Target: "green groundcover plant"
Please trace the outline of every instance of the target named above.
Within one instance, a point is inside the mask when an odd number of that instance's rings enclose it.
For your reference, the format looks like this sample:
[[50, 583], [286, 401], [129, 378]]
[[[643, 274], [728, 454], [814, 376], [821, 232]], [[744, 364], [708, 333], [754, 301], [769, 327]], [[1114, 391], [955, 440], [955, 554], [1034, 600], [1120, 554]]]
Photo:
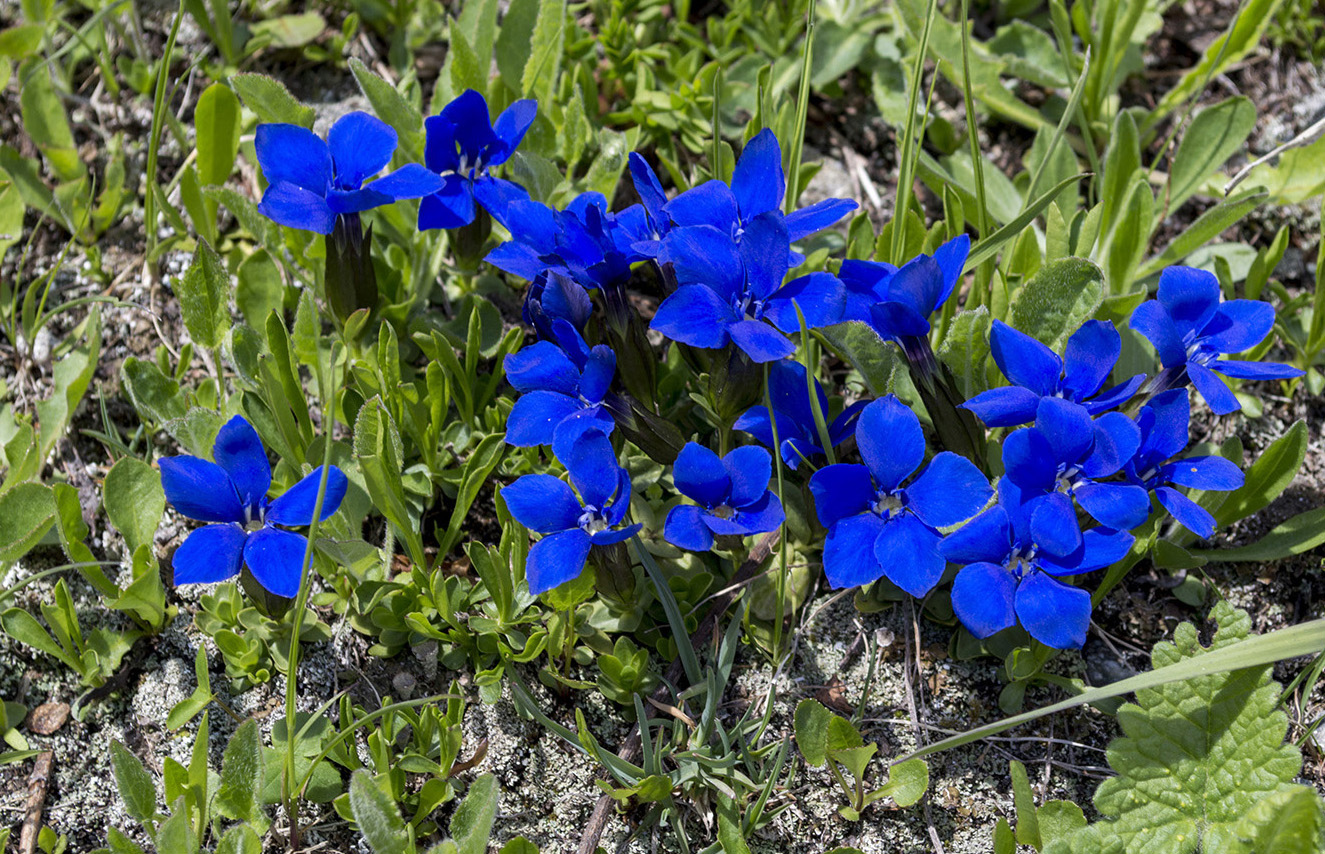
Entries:
[[[374, 852], [536, 852], [528, 839], [493, 839], [498, 782], [464, 774], [483, 759], [461, 743], [466, 701], [502, 699], [604, 766], [603, 801], [670, 830], [679, 847], [742, 853], [784, 805], [773, 796], [803, 761], [832, 775], [852, 822], [885, 797], [901, 809], [922, 801], [930, 782], [926, 756], [1088, 702], [1120, 724], [1091, 822], [1076, 804], [1033, 804], [1024, 768], [1012, 766], [1018, 822], [996, 826], [993, 851], [1317, 851], [1323, 834], [1319, 793], [1293, 782], [1302, 767], [1269, 665], [1315, 654], [1299, 682], [1310, 694], [1325, 660], [1325, 628], [1319, 620], [1250, 638], [1248, 616], [1218, 602], [1210, 648], [1187, 623], [1153, 651], [1153, 671], [1101, 689], [1061, 676], [1054, 662], [1083, 648], [1096, 607], [1140, 565], [1187, 571], [1221, 555], [1210, 538], [1273, 502], [1303, 465], [1308, 426], [1296, 422], [1247, 466], [1240, 442], [1209, 443], [1217, 418], [1262, 412], [1261, 392], [1319, 393], [1325, 288], [1302, 297], [1266, 283], [1284, 251], [1284, 236], [1248, 256], [1213, 241], [1260, 204], [1310, 197], [1320, 176], [1287, 155], [1226, 195], [1220, 170], [1250, 135], [1256, 110], [1241, 96], [1193, 109], [1207, 82], [1254, 47], [1273, 8], [1247, 2], [1220, 41], [1149, 110], [1123, 106], [1120, 91], [1164, 8], [1139, 1], [1007, 9], [992, 39], [975, 41], [965, 6], [735, 3], [705, 19], [683, 4], [483, 0], [446, 12], [441, 5], [356, 3], [337, 32], [317, 10], [240, 22], [225, 2], [183, 2], [161, 55], [98, 52], [88, 33], [120, 17], [120, 3], [76, 15], [34, 1], [0, 38], [4, 75], [19, 77], [23, 123], [42, 160], [0, 148], [0, 247], [34, 210], [91, 253], [129, 200], [112, 153], [100, 184], [80, 162], [58, 92], [86, 61], [153, 101], [145, 196], [145, 277], [173, 253], [192, 253], [185, 273], [170, 281], [189, 342], [124, 360], [118, 379], [142, 426], [126, 440], [101, 408], [102, 430], [83, 430], [115, 460], [99, 493], [127, 558], [113, 579], [90, 549], [78, 489], [43, 477], [46, 461], [72, 422], [101, 355], [101, 297], [48, 307], [54, 274], [0, 291], [5, 334], [28, 349], [54, 315], [85, 306], [35, 418], [1, 409], [0, 562], [12, 565], [42, 543], [59, 547], [93, 589], [115, 619], [79, 612], [64, 578], [36, 613], [7, 601], [0, 625], [8, 636], [62, 663], [97, 697], [136, 644], [178, 618], [173, 588], [200, 584], [193, 626], [212, 641], [233, 693], [281, 677], [285, 707], [265, 740], [254, 720], [240, 722], [216, 771], [209, 768], [208, 715], [234, 712], [212, 688], [207, 649], [197, 649], [196, 688], [163, 722], [173, 730], [198, 722], [190, 764], [165, 759], [158, 773], [117, 742], [112, 767], [136, 837], [112, 829], [108, 851], [245, 852], [302, 844], [307, 804], [329, 803]], [[1005, 719], [894, 758], [814, 699], [794, 706], [794, 743], [771, 728], [775, 697], [734, 721], [719, 713], [741, 643], [777, 666], [789, 660], [788, 625], [819, 578], [866, 613], [905, 603], [1001, 680]], [[843, 80], [862, 80], [897, 138], [894, 213], [878, 230], [857, 199], [801, 200], [818, 167], [803, 161], [811, 98], [844, 99]], [[375, 656], [426, 649], [432, 664], [473, 675], [443, 695], [360, 705], [342, 691], [313, 712], [298, 710], [303, 647], [332, 637], [328, 618], [368, 637]], [[390, 44], [385, 75], [347, 60], [367, 105], [325, 125], [276, 78], [241, 69], [272, 47], [335, 65], [361, 26]], [[595, 690], [635, 724], [633, 741], [612, 751], [577, 710], [572, 729], [535, 701], [529, 678], [568, 702]], [[197, 65], [208, 78], [187, 129], [174, 114], [175, 41], [187, 17], [215, 46]], [[1033, 135], [1021, 175], [1005, 178], [979, 149], [980, 112]], [[1270, 561], [1325, 542], [1319, 509], [1224, 557]], [[928, 109], [940, 78], [960, 92], [965, 130]], [[414, 55], [441, 38], [448, 49], [429, 91], [413, 73]], [[155, 537], [167, 509], [189, 529], [163, 566]], [[192, 150], [172, 179], [159, 176], [157, 153], [166, 134]], [[1032, 685], [1056, 686], [1068, 699], [1023, 713]], [[1164, 223], [1193, 197], [1210, 204], [1178, 230]], [[5, 734], [17, 760], [30, 754], [7, 703]], [[1021, 98], [1029, 85], [1054, 93], [1042, 109]], [[686, 820], [697, 809], [714, 815], [711, 833]]]

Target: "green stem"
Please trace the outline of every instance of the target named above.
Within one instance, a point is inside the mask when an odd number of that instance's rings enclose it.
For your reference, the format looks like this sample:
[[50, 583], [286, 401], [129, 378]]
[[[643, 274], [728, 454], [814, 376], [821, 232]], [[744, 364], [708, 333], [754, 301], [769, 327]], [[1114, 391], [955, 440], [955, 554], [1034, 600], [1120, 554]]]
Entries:
[[[776, 614], [774, 618], [772, 651], [775, 661], [780, 652], [787, 591], [787, 567], [786, 536], [779, 536], [780, 556], [776, 587]], [[769, 363], [763, 365], [763, 388], [764, 404], [768, 413], [773, 442], [772, 455], [776, 473], [779, 502], [786, 508], [781, 453], [781, 443], [769, 393]]]

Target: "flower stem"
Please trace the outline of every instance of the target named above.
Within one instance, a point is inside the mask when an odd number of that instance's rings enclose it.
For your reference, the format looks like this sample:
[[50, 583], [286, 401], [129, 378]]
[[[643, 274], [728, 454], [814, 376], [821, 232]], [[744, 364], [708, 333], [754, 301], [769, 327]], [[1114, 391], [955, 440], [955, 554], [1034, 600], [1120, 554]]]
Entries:
[[[781, 651], [783, 621], [784, 623], [787, 589], [787, 564], [786, 537], [779, 537], [779, 565], [776, 586], [776, 614], [774, 618], [772, 652], [775, 661]], [[765, 408], [769, 415], [773, 443], [772, 454], [777, 480], [777, 489], [779, 501], [785, 509], [785, 503], [781, 446], [776, 420], [773, 416], [773, 411], [769, 389], [769, 363], [763, 365], [763, 392]]]

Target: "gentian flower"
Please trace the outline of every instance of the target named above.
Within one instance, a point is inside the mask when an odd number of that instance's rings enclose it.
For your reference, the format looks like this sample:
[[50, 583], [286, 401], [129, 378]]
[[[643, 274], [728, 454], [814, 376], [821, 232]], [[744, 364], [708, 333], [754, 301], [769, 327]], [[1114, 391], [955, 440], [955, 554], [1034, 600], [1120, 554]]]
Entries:
[[928, 339], [930, 328], [929, 317], [941, 308], [951, 296], [964, 268], [970, 245], [969, 236], [962, 234], [940, 246], [932, 256], [921, 254], [890, 274], [885, 273], [874, 287], [882, 299], [870, 308], [870, 323], [882, 338], [894, 340], [901, 346], [909, 362], [918, 367], [937, 367]]
[[504, 271], [532, 281], [543, 271], [550, 269], [568, 276], [587, 289], [603, 288], [609, 290], [622, 287], [629, 278], [631, 264], [645, 258], [632, 248], [642, 227], [643, 213], [638, 204], [616, 215], [611, 212], [603, 194], [588, 192], [577, 197], [562, 211], [557, 211], [539, 202], [527, 199], [513, 202], [507, 206], [505, 223], [513, 239], [493, 249], [484, 259]]
[[593, 308], [591, 300], [583, 286], [568, 276], [548, 268], [537, 275], [533, 280], [526, 294], [522, 312], [524, 322], [535, 329], [540, 338], [551, 341], [555, 338], [552, 327], [556, 319], [565, 320], [577, 330], [582, 332]]
[[1289, 379], [1302, 376], [1302, 371], [1289, 365], [1221, 359], [1222, 354], [1239, 353], [1258, 345], [1273, 329], [1275, 311], [1268, 303], [1243, 299], [1222, 301], [1218, 279], [1211, 272], [1189, 267], [1170, 267], [1161, 272], [1157, 300], [1144, 302], [1136, 308], [1130, 319], [1130, 326], [1149, 340], [1155, 347], [1165, 370], [1151, 382], [1150, 391], [1157, 392], [1185, 385], [1188, 378], [1216, 414], [1228, 414], [1242, 408], [1237, 398], [1217, 374], [1247, 380]]
[[1175, 459], [1188, 445], [1190, 406], [1187, 389], [1181, 388], [1158, 393], [1144, 405], [1137, 419], [1142, 441], [1135, 455], [1125, 467], [1130, 482], [1154, 493], [1159, 502], [1183, 527], [1205, 539], [1213, 536], [1215, 520], [1211, 514], [1173, 486], [1181, 486], [1205, 490], [1227, 491], [1240, 488], [1246, 480], [1244, 474], [1232, 461], [1217, 455], [1190, 457]]
[[[300, 527], [311, 524], [322, 470], [320, 466], [274, 500], [268, 500], [267, 493], [271, 485], [271, 469], [261, 443], [252, 426], [241, 416], [235, 416], [220, 429], [213, 447], [214, 462], [186, 455], [159, 460], [165, 496], [180, 514], [209, 524], [192, 531], [172, 559], [175, 584], [216, 582], [234, 577], [245, 565], [261, 586], [278, 597], [295, 598], [300, 587], [307, 537], [275, 526]], [[324, 521], [338, 510], [349, 484], [344, 473], [333, 465], [328, 472], [320, 519]]]
[[531, 593], [542, 593], [575, 578], [582, 572], [592, 547], [619, 543], [634, 535], [642, 527], [638, 523], [619, 528], [629, 508], [631, 483], [628, 473], [618, 464], [607, 435], [600, 430], [590, 428], [580, 431], [563, 431], [554, 447], [554, 453], [566, 468], [575, 491], [564, 481], [547, 474], [530, 474], [501, 489], [500, 493], [513, 517], [527, 528], [544, 535], [530, 550], [526, 565], [526, 576]]
[[269, 183], [257, 210], [280, 225], [330, 235], [338, 216], [355, 214], [401, 199], [426, 197], [440, 189], [441, 180], [419, 164], [408, 164], [382, 178], [363, 184], [389, 164], [398, 144], [396, 131], [380, 120], [364, 112], [348, 112], [332, 125], [325, 141], [306, 128], [294, 124], [268, 123], [258, 125], [254, 142], [262, 173]]
[[1058, 491], [1071, 497], [1098, 522], [1108, 528], [1129, 530], [1143, 523], [1150, 514], [1150, 500], [1146, 490], [1134, 484], [1103, 481], [1121, 470], [1141, 445], [1141, 433], [1135, 422], [1122, 413], [1107, 413], [1093, 420], [1084, 406], [1060, 398], [1046, 397], [1040, 401], [1034, 426], [1014, 431], [1003, 442], [1003, 459], [1006, 475], [1026, 497]]
[[419, 230], [458, 228], [475, 221], [476, 202], [501, 222], [506, 206], [514, 199], [527, 198], [527, 194], [517, 185], [488, 174], [488, 170], [504, 163], [511, 157], [535, 119], [537, 106], [533, 99], [516, 100], [500, 114], [495, 123], [490, 120], [487, 103], [481, 94], [473, 90], [466, 90], [442, 109], [440, 113], [425, 120], [425, 166], [442, 178], [441, 188], [421, 201], [418, 222]]
[[865, 406], [854, 431], [865, 465], [833, 464], [817, 471], [809, 482], [819, 520], [828, 530], [823, 556], [826, 576], [834, 588], [864, 585], [884, 576], [913, 596], [922, 597], [938, 583], [946, 565], [938, 547], [943, 538], [938, 529], [954, 525], [976, 514], [992, 495], [987, 478], [968, 460], [951, 452], [939, 452], [916, 478], [902, 485], [924, 463], [925, 441], [918, 417], [893, 394]]
[[[729, 236], [708, 226], [684, 229], [684, 263], [674, 264], [681, 286], [661, 303], [650, 327], [671, 339], [696, 347], [718, 349], [733, 343], [755, 362], [770, 362], [794, 353], [795, 345], [783, 335], [800, 329], [794, 301], [800, 308], [808, 328], [817, 328], [839, 320], [844, 300], [843, 286], [832, 274], [813, 273], [782, 284], [788, 268], [788, 233], [780, 214], [765, 212], [750, 222], [738, 247]], [[703, 275], [702, 283], [685, 283]], [[675, 229], [669, 237], [676, 238], [681, 232]]]
[[963, 566], [954, 581], [951, 597], [954, 612], [972, 634], [982, 639], [1020, 623], [1034, 639], [1059, 650], [1083, 646], [1090, 619], [1090, 594], [1057, 579], [1112, 565], [1126, 555], [1134, 540], [1130, 533], [1094, 528], [1081, 533], [1071, 500], [1060, 493], [1028, 497], [1006, 476], [998, 484], [999, 502], [947, 537], [938, 550], [949, 561]]
[[[794, 471], [803, 459], [813, 459], [826, 453], [821, 444], [808, 391], [806, 371], [802, 364], [793, 360], [780, 360], [770, 365], [768, 387], [773, 413], [771, 420], [767, 408], [761, 405], [753, 406], [740, 416], [733, 426], [752, 435], [767, 447], [772, 448], [774, 444], [772, 420], [776, 423], [782, 459]], [[859, 401], [847, 407], [836, 419], [827, 424], [830, 441], [835, 448], [855, 429], [856, 420], [868, 401]], [[828, 399], [816, 377], [814, 384], [821, 413], [828, 418]]]
[[1112, 323], [1100, 320], [1087, 321], [1068, 340], [1062, 360], [1043, 343], [995, 319], [989, 335], [991, 353], [1001, 371], [1014, 385], [986, 390], [961, 405], [973, 412], [989, 427], [1017, 426], [1034, 420], [1041, 400], [1047, 398], [1059, 398], [1081, 404], [1091, 416], [1102, 413], [1131, 399], [1146, 378], [1140, 375], [1100, 393], [1121, 353], [1121, 337]]
[[772, 473], [770, 456], [766, 450], [753, 446], [739, 447], [720, 459], [713, 451], [691, 441], [684, 447], [674, 463], [673, 479], [678, 491], [698, 503], [678, 505], [669, 512], [665, 523], [664, 538], [673, 545], [695, 551], [706, 551], [714, 546], [714, 536], [743, 536], [775, 530], [785, 519], [779, 498], [768, 488]]
[[637, 240], [631, 245], [635, 251], [648, 258], [656, 258], [661, 250], [661, 242], [670, 231], [671, 219], [667, 211], [667, 199], [657, 175], [640, 154], [633, 152], [629, 156], [629, 168], [633, 184], [641, 199], [644, 215], [643, 228], [636, 233]]
[[871, 308], [886, 298], [886, 284], [898, 268], [894, 264], [883, 262], [848, 259], [842, 262], [837, 274], [846, 291], [846, 297], [842, 320], [871, 323]]
[[505, 357], [504, 364], [507, 379], [521, 394], [507, 419], [506, 438], [508, 444], [523, 447], [552, 444], [558, 427], [569, 418], [590, 419], [604, 433], [612, 432], [614, 421], [603, 402], [616, 371], [616, 356], [608, 346], [600, 345], [590, 348], [574, 327], [566, 320], [557, 320], [551, 325], [558, 342], [541, 341]]

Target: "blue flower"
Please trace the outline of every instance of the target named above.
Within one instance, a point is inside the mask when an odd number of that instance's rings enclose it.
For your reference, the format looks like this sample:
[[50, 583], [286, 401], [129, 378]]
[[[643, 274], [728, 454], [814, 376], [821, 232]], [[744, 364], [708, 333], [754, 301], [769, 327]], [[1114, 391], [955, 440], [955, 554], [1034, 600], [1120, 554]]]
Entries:
[[527, 447], [553, 443], [557, 428], [568, 419], [589, 419], [605, 433], [612, 432], [614, 421], [603, 402], [615, 374], [616, 358], [612, 350], [603, 344], [590, 348], [574, 327], [566, 320], [557, 320], [551, 325], [557, 342], [541, 341], [505, 357], [504, 364], [507, 379], [521, 394], [507, 419], [506, 442], [514, 446]]
[[817, 328], [839, 320], [845, 298], [841, 282], [828, 273], [813, 273], [782, 284], [788, 269], [788, 233], [780, 214], [766, 212], [750, 221], [738, 246], [729, 236], [708, 225], [672, 231], [666, 249], [682, 285], [661, 303], [650, 327], [671, 339], [696, 347], [720, 350], [732, 342], [755, 362], [770, 362], [794, 353], [796, 346], [781, 333], [795, 333], [800, 327], [793, 300], [800, 308], [808, 328]]
[[541, 339], [554, 341], [553, 323], [557, 320], [564, 320], [577, 330], [582, 332], [593, 308], [591, 299], [584, 287], [566, 275], [550, 268], [537, 275], [532, 281], [523, 303], [522, 316], [525, 323], [534, 328]]
[[513, 239], [493, 249], [484, 259], [504, 271], [532, 281], [542, 272], [549, 269], [570, 277], [586, 289], [619, 289], [630, 279], [631, 264], [645, 258], [632, 248], [642, 227], [643, 213], [638, 205], [616, 214], [610, 213], [605, 197], [598, 193], [589, 192], [580, 195], [562, 211], [557, 211], [539, 202], [527, 199], [512, 202], [506, 207], [504, 223]]
[[1237, 398], [1217, 374], [1240, 379], [1255, 380], [1289, 379], [1302, 376], [1302, 370], [1282, 364], [1219, 359], [1222, 354], [1240, 353], [1259, 344], [1273, 329], [1275, 311], [1268, 303], [1240, 299], [1221, 302], [1220, 285], [1211, 272], [1189, 267], [1170, 267], [1161, 272], [1157, 299], [1140, 304], [1130, 317], [1130, 326], [1149, 340], [1155, 347], [1165, 370], [1151, 382], [1150, 391], [1157, 392], [1185, 385], [1188, 378], [1216, 414], [1228, 414], [1242, 408]]
[[[217, 582], [236, 576], [245, 564], [260, 585], [278, 597], [293, 598], [298, 594], [307, 542], [306, 537], [274, 526], [298, 527], [311, 525], [322, 469], [317, 468], [280, 496], [270, 502], [266, 496], [271, 484], [271, 469], [261, 443], [252, 426], [242, 416], [235, 416], [220, 429], [213, 448], [214, 462], [187, 455], [160, 459], [161, 480], [168, 501], [184, 516], [210, 524], [192, 531], [172, 559], [175, 584]], [[328, 471], [320, 522], [334, 514], [343, 500], [349, 482], [341, 470], [333, 466]]]
[[600, 430], [591, 428], [581, 431], [563, 431], [554, 447], [554, 453], [566, 468], [575, 491], [564, 481], [547, 474], [525, 475], [499, 491], [513, 517], [528, 529], [544, 535], [530, 550], [526, 565], [526, 576], [531, 593], [542, 593], [577, 577], [582, 571], [592, 547], [619, 543], [634, 535], [642, 525], [636, 524], [619, 528], [630, 506], [631, 482], [628, 473], [618, 464], [607, 435]]
[[636, 241], [632, 245], [633, 249], [648, 258], [656, 258], [661, 250], [661, 242], [670, 231], [671, 219], [667, 211], [667, 199], [657, 175], [640, 154], [632, 152], [629, 157], [629, 168], [634, 186], [641, 199], [644, 216], [643, 227], [635, 233]]
[[419, 164], [409, 164], [379, 179], [363, 184], [389, 164], [398, 144], [396, 130], [365, 112], [351, 112], [338, 119], [329, 130], [326, 142], [302, 126], [280, 123], [261, 123], [256, 130], [255, 146], [259, 164], [269, 184], [258, 207], [259, 212], [280, 225], [330, 235], [337, 216], [354, 214], [402, 199], [424, 197], [439, 190], [441, 180]]
[[1188, 447], [1190, 403], [1185, 387], [1158, 393], [1143, 407], [1138, 417], [1141, 440], [1138, 450], [1127, 464], [1126, 473], [1130, 482], [1154, 493], [1160, 504], [1184, 527], [1201, 537], [1207, 539], [1213, 535], [1215, 520], [1210, 513], [1173, 487], [1177, 486], [1216, 491], [1229, 491], [1241, 487], [1246, 479], [1243, 473], [1231, 460], [1215, 455], [1174, 459]]
[[1069, 338], [1062, 359], [1041, 342], [995, 319], [990, 332], [991, 352], [1001, 371], [1015, 385], [986, 390], [967, 401], [961, 407], [971, 410], [989, 427], [1017, 426], [1034, 420], [1041, 400], [1047, 398], [1060, 398], [1081, 404], [1091, 416], [1107, 411], [1132, 398], [1145, 379], [1142, 374], [1100, 393], [1121, 354], [1121, 338], [1113, 324], [1102, 320], [1089, 320]]
[[938, 529], [954, 525], [976, 514], [992, 495], [987, 478], [969, 461], [951, 452], [939, 452], [919, 475], [903, 487], [903, 482], [919, 469], [925, 457], [925, 439], [917, 416], [891, 394], [866, 406], [854, 430], [864, 465], [844, 464], [830, 465], [813, 474], [809, 484], [820, 523], [829, 529], [823, 552], [825, 574], [834, 588], [864, 585], [884, 576], [913, 596], [922, 597], [938, 583], [946, 566], [938, 547], [943, 539]]
[[516, 100], [500, 114], [495, 123], [491, 122], [486, 101], [477, 91], [467, 90], [441, 109], [440, 113], [425, 120], [425, 162], [427, 169], [441, 176], [441, 187], [421, 202], [418, 221], [419, 230], [459, 228], [475, 220], [477, 202], [500, 221], [509, 201], [528, 196], [518, 185], [489, 175], [488, 170], [507, 161], [519, 145], [536, 116], [537, 104], [532, 99]]
[[1046, 397], [1040, 401], [1034, 426], [1015, 431], [1006, 437], [1003, 444], [1003, 461], [1006, 475], [1027, 497], [1057, 491], [1071, 497], [1098, 522], [1108, 528], [1129, 530], [1145, 522], [1150, 513], [1150, 500], [1146, 490], [1133, 484], [1103, 481], [1121, 470], [1141, 445], [1141, 433], [1135, 422], [1122, 413], [1108, 413], [1093, 420], [1084, 406], [1060, 398]]
[[776, 495], [768, 489], [772, 472], [770, 455], [762, 448], [747, 446], [735, 449], [722, 458], [707, 448], [692, 442], [683, 447], [674, 464], [673, 479], [678, 491], [698, 503], [678, 505], [669, 512], [664, 526], [664, 538], [673, 545], [695, 551], [705, 551], [713, 548], [714, 536], [742, 536], [775, 530], [785, 519], [782, 507]]
[[886, 283], [899, 269], [891, 263], [850, 259], [842, 261], [837, 274], [846, 291], [845, 306], [841, 320], [871, 323], [871, 308], [886, 298]]
[[946, 560], [963, 566], [955, 578], [951, 595], [954, 612], [972, 634], [982, 639], [1020, 623], [1033, 638], [1055, 649], [1081, 648], [1090, 622], [1091, 597], [1087, 591], [1057, 580], [1108, 566], [1125, 557], [1134, 540], [1130, 533], [1094, 528], [1081, 533], [1071, 500], [1061, 493], [1027, 496], [1006, 476], [998, 484], [999, 502], [947, 537], [939, 548]]
[[[806, 370], [801, 363], [790, 360], [780, 360], [770, 365], [768, 389], [784, 463], [794, 471], [803, 459], [813, 459], [826, 453], [820, 441], [808, 392]], [[738, 418], [733, 426], [752, 435], [767, 447], [772, 448], [774, 444], [772, 425], [767, 407], [760, 405], [750, 408]], [[828, 425], [829, 440], [835, 448], [850, 435], [862, 410], [869, 402], [859, 401], [847, 408]], [[828, 414], [828, 399], [816, 378], [814, 382], [821, 414], [826, 418]]]
[[930, 330], [929, 316], [940, 309], [951, 296], [961, 276], [970, 248], [969, 236], [962, 234], [940, 246], [932, 256], [922, 254], [912, 259], [894, 272], [888, 274], [881, 264], [877, 269], [881, 275], [873, 287], [880, 299], [870, 310], [870, 321], [882, 338], [897, 340], [909, 354], [908, 340], [927, 336]]

